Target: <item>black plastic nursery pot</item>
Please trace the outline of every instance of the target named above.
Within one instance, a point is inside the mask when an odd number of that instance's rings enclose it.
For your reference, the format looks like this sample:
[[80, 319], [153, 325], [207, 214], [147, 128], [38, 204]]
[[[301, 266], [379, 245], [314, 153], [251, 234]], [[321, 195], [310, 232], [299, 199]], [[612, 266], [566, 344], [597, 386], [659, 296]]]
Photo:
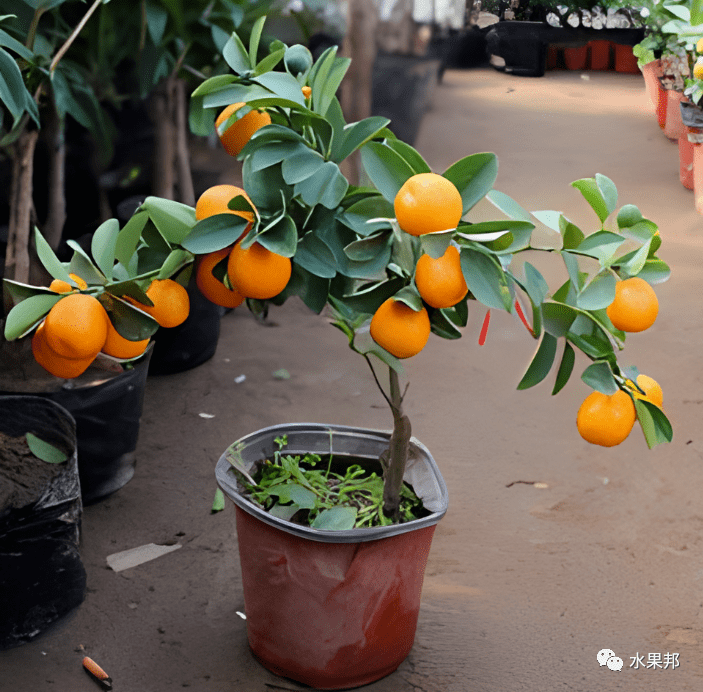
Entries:
[[547, 46], [543, 36], [544, 23], [540, 22], [518, 21], [504, 21], [492, 25], [486, 36], [488, 53], [502, 58], [505, 62], [504, 66], [496, 69], [521, 76], [531, 76], [540, 77], [544, 75], [546, 66]]
[[[368, 684], [393, 672], [407, 656], [414, 642], [424, 572], [436, 524], [446, 514], [448, 499], [446, 485], [429, 451], [413, 437], [405, 478], [422, 500], [428, 515], [403, 524], [343, 531], [324, 531], [278, 519], [246, 499], [224, 453], [216, 467], [217, 483], [236, 506], [236, 519], [249, 645], [254, 655], [268, 670], [318, 689], [344, 689]], [[370, 468], [380, 468], [379, 455], [389, 447], [390, 432], [334, 425], [303, 423], [271, 426], [238, 440], [242, 462], [251, 471], [257, 462], [273, 456], [276, 437], [287, 435], [286, 454], [333, 454], [336, 461], [349, 457], [366, 459]]]
[[78, 466], [83, 504], [95, 502], [117, 491], [131, 480], [135, 472], [136, 450], [150, 359], [153, 348], [150, 344], [143, 356], [120, 374], [108, 374], [103, 381], [82, 386], [69, 379], [58, 388], [37, 394], [64, 407], [75, 418], [78, 450]]
[[[41, 397], [20, 395], [16, 396], [0, 396], [0, 433], [4, 434], [0, 451], [0, 649], [7, 649], [30, 641], [82, 603], [85, 594], [86, 574], [79, 553], [79, 539], [82, 508], [77, 462], [76, 425], [70, 413], [54, 402]], [[62, 451], [69, 457], [63, 463], [51, 464], [36, 458], [11, 437], [23, 440], [28, 431]]]

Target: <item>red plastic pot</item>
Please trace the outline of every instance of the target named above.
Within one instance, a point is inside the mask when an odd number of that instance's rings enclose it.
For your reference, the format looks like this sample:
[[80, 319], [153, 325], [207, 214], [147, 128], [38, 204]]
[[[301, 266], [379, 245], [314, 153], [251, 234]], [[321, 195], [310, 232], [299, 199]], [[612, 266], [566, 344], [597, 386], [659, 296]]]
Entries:
[[[430, 515], [404, 524], [345, 531], [322, 531], [276, 518], [255, 505], [241, 493], [226, 455], [222, 456], [216, 468], [217, 483], [236, 506], [237, 530], [249, 645], [255, 657], [270, 671], [318, 689], [343, 689], [365, 685], [392, 673], [409, 654], [415, 635], [424, 572], [436, 524], [447, 509], [447, 488], [428, 450], [413, 438], [411, 455], [405, 477], [421, 498]], [[331, 453], [337, 461], [345, 456], [364, 457], [372, 467], [389, 444], [389, 433], [364, 429], [313, 424], [288, 424], [264, 429], [239, 440], [236, 444], [245, 467], [251, 469], [258, 460], [272, 456], [276, 436], [287, 435], [286, 454]]]
[[[693, 185], [695, 209], [699, 214], [703, 214], [703, 143], [693, 143]], [[697, 138], [702, 139], [699, 134]]]
[[668, 103], [668, 92], [661, 85], [657, 79], [658, 85], [657, 98], [656, 111], [658, 123], [662, 131], [665, 127]]
[[547, 51], [545, 69], [548, 70], [552, 70], [557, 68], [559, 60], [559, 49], [555, 46], [549, 45]]
[[658, 77], [661, 70], [661, 60], [657, 59], [646, 64], [640, 68], [645, 81], [646, 92], [651, 102], [652, 106], [656, 109], [658, 98], [658, 91], [660, 87]]
[[683, 93], [673, 90], [667, 90], [667, 101], [664, 131], [665, 136], [673, 141], [678, 141], [681, 134], [686, 130], [682, 120], [679, 103], [686, 98]]
[[606, 71], [610, 69], [611, 57], [611, 42], [607, 40], [599, 39], [590, 41], [588, 45], [590, 50], [590, 55], [589, 70]]
[[678, 142], [680, 167], [679, 172], [680, 181], [686, 189], [693, 190], [694, 186], [693, 165], [694, 144], [688, 140], [688, 132], [685, 127], [684, 130], [680, 136]]
[[564, 48], [563, 53], [565, 65], [568, 70], [585, 70], [588, 62], [588, 56], [589, 46], [587, 44], [579, 47]]
[[637, 57], [633, 54], [632, 45], [615, 44], [615, 71], [622, 73], [639, 74], [640, 71], [637, 62]]

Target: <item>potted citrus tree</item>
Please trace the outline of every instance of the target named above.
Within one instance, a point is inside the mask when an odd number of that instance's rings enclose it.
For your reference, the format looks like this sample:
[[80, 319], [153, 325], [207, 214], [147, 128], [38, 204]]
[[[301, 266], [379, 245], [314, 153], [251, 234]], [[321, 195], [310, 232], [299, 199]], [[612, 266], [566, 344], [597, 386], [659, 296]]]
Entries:
[[[573, 182], [595, 212], [598, 224], [589, 236], [556, 210], [529, 213], [508, 196], [494, 189], [498, 163], [493, 153], [468, 154], [439, 175], [414, 148], [398, 140], [379, 116], [346, 124], [335, 94], [349, 63], [332, 48], [313, 61], [306, 48], [275, 41], [260, 51], [263, 22], [255, 24], [248, 47], [233, 33], [222, 52], [233, 73], [207, 79], [192, 93], [190, 123], [198, 134], [216, 129], [227, 151], [242, 161], [243, 190], [214, 188], [205, 192], [193, 209], [151, 198], [143, 211], [161, 222], [175, 266], [194, 260], [197, 284], [209, 299], [231, 308], [244, 302], [258, 315], [296, 295], [316, 313], [324, 312], [368, 365], [390, 408], [391, 431], [312, 423], [289, 424], [252, 432], [226, 449], [215, 468], [219, 486], [235, 504], [249, 642], [254, 655], [271, 671], [324, 690], [364, 685], [395, 670], [413, 645], [424, 569], [434, 529], [447, 507], [447, 488], [429, 451], [414, 436], [403, 405], [407, 390], [402, 362], [420, 352], [432, 336], [458, 340], [472, 313], [478, 310], [484, 340], [491, 310], [505, 310], [522, 321], [539, 346], [518, 387], [530, 388], [556, 369], [555, 394], [563, 388], [574, 370], [577, 349], [591, 361], [581, 377], [593, 390], [576, 414], [578, 432], [591, 443], [614, 447], [626, 439], [638, 419], [649, 446], [672, 439], [672, 429], [661, 408], [662, 394], [656, 382], [617, 361], [627, 333], [647, 330], [657, 317], [658, 301], [652, 285], [668, 279], [669, 268], [657, 255], [661, 240], [656, 225], [628, 203], [618, 210], [617, 188], [601, 174]], [[563, 260], [569, 280], [552, 290], [534, 264], [515, 261], [524, 252], [552, 254]], [[359, 149], [367, 180], [363, 187], [350, 186], [339, 166]], [[472, 209], [485, 197], [502, 213], [497, 221], [470, 220]], [[532, 245], [534, 219], [554, 231], [549, 247]], [[129, 284], [109, 290], [108, 303]], [[144, 304], [142, 292], [130, 296]], [[25, 320], [25, 331], [37, 323]]]

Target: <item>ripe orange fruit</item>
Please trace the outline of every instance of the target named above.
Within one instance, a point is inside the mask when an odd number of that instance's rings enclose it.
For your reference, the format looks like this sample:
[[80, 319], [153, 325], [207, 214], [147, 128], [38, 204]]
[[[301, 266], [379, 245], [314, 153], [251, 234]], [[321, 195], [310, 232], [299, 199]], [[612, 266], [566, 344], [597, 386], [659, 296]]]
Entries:
[[210, 253], [201, 257], [198, 262], [196, 272], [196, 285], [204, 296], [211, 302], [223, 307], [232, 308], [238, 307], [244, 300], [244, 296], [240, 294], [237, 290], [230, 290], [220, 281], [213, 275], [213, 268], [231, 252], [229, 247], [216, 252]]
[[435, 308], [447, 308], [455, 305], [466, 296], [468, 289], [460, 266], [460, 253], [455, 246], [450, 245], [441, 258], [435, 259], [424, 253], [417, 262], [415, 273], [415, 282], [422, 299], [429, 305]]
[[189, 296], [185, 288], [171, 279], [154, 280], [147, 289], [146, 294], [154, 304], [153, 306], [146, 306], [128, 296], [124, 298], [134, 305], [154, 318], [161, 327], [172, 328], [182, 324], [188, 316], [190, 308]]
[[[255, 132], [262, 127], [271, 123], [271, 119], [268, 113], [255, 110], [252, 110], [242, 118], [236, 121], [223, 133], [219, 135], [221, 141], [227, 153], [233, 156], [238, 155]], [[220, 113], [215, 122], [216, 127], [218, 127], [240, 108], [246, 104], [243, 103], [236, 103], [228, 106]]]
[[624, 390], [618, 390], [614, 395], [607, 395], [597, 391], [592, 392], [584, 401], [580, 407], [577, 416], [577, 429], [581, 436], [588, 442], [608, 447], [617, 445], [625, 440], [633, 428], [636, 418], [636, 411], [631, 397]]
[[634, 388], [632, 393], [635, 398], [649, 401], [657, 406], [661, 408], [663, 403], [663, 392], [661, 386], [652, 378], [646, 375], [640, 374], [636, 380], [637, 385], [644, 391], [644, 395], [635, 389]]
[[[696, 60], [696, 62], [693, 67], [693, 78], [698, 80], [703, 79], [703, 55]], [[698, 42], [697, 47], [702, 42]]]
[[44, 333], [46, 342], [50, 349], [63, 358], [77, 359], [94, 358], [104, 345], [107, 335], [107, 323], [109, 319], [105, 310], [101, 304], [95, 297], [80, 293], [70, 293], [56, 303], [49, 312], [44, 323]]
[[[196, 203], [195, 210], [196, 219], [201, 220], [217, 214], [227, 213], [237, 215], [251, 222], [255, 221], [253, 212], [230, 210], [227, 205], [230, 200], [239, 195], [244, 196], [251, 205], [251, 201], [247, 194], [243, 189], [233, 185], [225, 184], [221, 184], [208, 188], [199, 198]], [[245, 230], [245, 232], [249, 230], [249, 225]]]
[[442, 176], [434, 173], [421, 173], [413, 176], [406, 181], [396, 195], [394, 205], [396, 217], [401, 229], [415, 236], [433, 232], [456, 228], [462, 216], [463, 206], [461, 196], [454, 184]]
[[[77, 289], [69, 283], [59, 279], [55, 279], [50, 283], [49, 289], [58, 293], [68, 293]], [[71, 273], [69, 276], [77, 285], [80, 290], [84, 290], [87, 289], [87, 283], [82, 278], [75, 274]]]
[[636, 277], [617, 282], [615, 299], [606, 310], [608, 317], [616, 328], [626, 332], [639, 332], [647, 329], [655, 322], [658, 312], [658, 300], [656, 294], [650, 285], [643, 279]]
[[309, 99], [312, 95], [312, 91], [311, 87], [307, 86], [303, 86], [302, 89], [303, 94], [305, 99]]
[[418, 313], [402, 302], [389, 298], [377, 309], [371, 321], [370, 328], [370, 333], [375, 342], [387, 351], [398, 358], [406, 358], [416, 355], [425, 347], [430, 335], [430, 322], [427, 310], [423, 307]]
[[142, 354], [146, 349], [149, 343], [150, 339], [146, 339], [137, 341], [131, 341], [121, 336], [117, 331], [110, 320], [108, 318], [108, 330], [107, 337], [102, 352], [114, 357], [123, 359], [134, 358]]
[[74, 378], [83, 373], [90, 365], [93, 362], [95, 355], [80, 359], [73, 359], [65, 358], [59, 355], [52, 350], [47, 343], [45, 332], [45, 322], [42, 322], [36, 330], [31, 342], [32, 352], [37, 363], [54, 376], [67, 379]]
[[262, 300], [272, 298], [280, 293], [287, 285], [292, 273], [291, 260], [268, 250], [258, 243], [254, 243], [248, 248], [244, 250], [238, 242], [230, 252], [228, 263], [228, 275], [232, 286], [244, 297]]

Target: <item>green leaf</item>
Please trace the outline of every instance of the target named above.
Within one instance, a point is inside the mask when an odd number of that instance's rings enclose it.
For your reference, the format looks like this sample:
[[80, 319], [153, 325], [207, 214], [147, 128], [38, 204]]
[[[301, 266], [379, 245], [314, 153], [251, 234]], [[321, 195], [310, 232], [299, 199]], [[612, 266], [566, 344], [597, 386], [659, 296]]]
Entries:
[[301, 508], [295, 504], [287, 505], [281, 505], [277, 503], [268, 511], [269, 514], [285, 521], [289, 521]]
[[393, 296], [394, 300], [401, 302], [410, 307], [413, 311], [418, 312], [423, 309], [423, 301], [414, 285], [409, 285], [402, 288]]
[[278, 211], [283, 208], [281, 192], [286, 196], [286, 205], [290, 200], [290, 188], [283, 179], [279, 163], [259, 171], [251, 171], [250, 156], [244, 159], [242, 170], [244, 186], [252, 202], [260, 213]]
[[75, 240], [68, 240], [67, 245], [72, 248], [74, 252], [69, 264], [69, 272], [80, 276], [89, 285], [103, 285], [108, 282], [102, 273], [95, 265], [89, 256]]
[[211, 509], [211, 513], [217, 513], [225, 509], [225, 497], [223, 491], [218, 487], [214, 496], [212, 505]]
[[602, 224], [603, 224], [612, 210], [603, 195], [597, 183], [595, 178], [589, 178], [587, 179], [582, 179], [572, 182], [571, 185], [580, 191], [586, 200], [597, 215]]
[[67, 461], [69, 457], [64, 451], [45, 441], [30, 432], [26, 432], [26, 441], [32, 454], [39, 459], [47, 463], [56, 464], [62, 463]]
[[575, 249], [583, 242], [585, 235], [578, 227], [567, 219], [562, 215], [559, 220], [559, 230], [562, 236], [562, 248], [565, 250]]
[[598, 259], [602, 264], [613, 257], [615, 253], [625, 241], [624, 236], [606, 231], [597, 231], [584, 239], [574, 251]]
[[256, 82], [260, 84], [281, 98], [303, 107], [305, 106], [305, 99], [300, 85], [296, 79], [288, 73], [278, 72], [269, 72], [256, 77]]
[[651, 449], [658, 444], [672, 441], [673, 437], [673, 429], [668, 419], [662, 410], [652, 403], [639, 399], [634, 400], [637, 416], [643, 431], [648, 447]]
[[137, 341], [149, 338], [157, 331], [159, 324], [151, 316], [125, 301], [120, 299], [106, 291], [101, 294], [99, 298], [109, 315], [112, 323], [118, 333], [128, 340]]
[[638, 272], [638, 277], [643, 279], [650, 284], [654, 285], [665, 282], [669, 278], [671, 271], [669, 267], [664, 261], [657, 259], [649, 259], [645, 261], [643, 268]]
[[118, 220], [113, 218], [106, 221], [96, 229], [91, 240], [91, 252], [96, 263], [108, 281], [112, 280], [115, 257], [117, 238], [120, 230]]
[[[342, 140], [340, 146], [333, 156], [333, 160], [338, 163], [345, 159], [353, 152], [375, 137], [378, 133], [390, 123], [389, 119], [378, 116], [373, 116], [352, 124], [346, 125], [343, 130]], [[402, 152], [396, 152], [403, 156]]]
[[389, 202], [393, 203], [398, 192], [404, 183], [414, 174], [412, 169], [403, 157], [386, 144], [372, 141], [361, 147], [361, 155], [363, 167], [374, 185]]
[[649, 257], [651, 240], [643, 245], [640, 249], [633, 253], [631, 258], [627, 262], [626, 264], [621, 264], [621, 270], [631, 276], [635, 276], [641, 271], [644, 266], [646, 261]]
[[442, 175], [453, 183], [461, 193], [464, 215], [490, 191], [497, 177], [498, 169], [498, 160], [494, 153], [476, 153], [461, 159], [448, 168]]
[[70, 278], [66, 269], [56, 256], [54, 252], [35, 225], [35, 242], [37, 254], [42, 264], [52, 277], [69, 282]]
[[341, 58], [336, 58], [333, 63], [325, 82], [323, 83], [317, 99], [315, 99], [315, 90], [313, 85], [313, 100], [316, 112], [323, 116], [326, 114], [333, 100], [335, 99], [337, 91], [351, 63], [351, 59], [346, 57]]
[[220, 250], [234, 244], [244, 232], [249, 222], [244, 218], [234, 214], [223, 213], [214, 215], [197, 222], [185, 239], [181, 242], [181, 246], [192, 253], [202, 255]]
[[392, 237], [391, 232], [383, 230], [375, 234], [356, 240], [344, 247], [344, 252], [351, 260], [361, 262], [373, 259], [388, 245]]
[[13, 118], [15, 125], [23, 114], [29, 107], [29, 101], [33, 101], [25, 86], [23, 78], [19, 68], [16, 62], [5, 50], [0, 48], [0, 99], [7, 109]]
[[256, 65], [257, 63], [259, 44], [264, 24], [266, 20], [266, 16], [265, 15], [258, 18], [251, 29], [249, 47], [249, 59], [251, 65]]
[[556, 352], [557, 339], [548, 333], [544, 333], [542, 339], [533, 359], [523, 377], [517, 387], [518, 390], [526, 389], [536, 385], [544, 379], [548, 374], [553, 364]]
[[434, 259], [438, 259], [443, 256], [451, 243], [454, 233], [452, 230], [423, 234], [420, 238], [420, 244], [424, 252]]
[[270, 495], [278, 497], [281, 503], [285, 503], [294, 502], [299, 508], [312, 509], [316, 506], [316, 497], [315, 493], [299, 484], [293, 482], [289, 482], [270, 488], [268, 492]]
[[548, 295], [549, 291], [549, 287], [546, 281], [538, 270], [528, 262], [525, 262], [524, 266], [526, 286], [526, 290], [532, 303], [538, 306], [542, 304]]
[[336, 163], [327, 160], [313, 175], [295, 185], [295, 196], [299, 195], [308, 206], [313, 207], [318, 203], [329, 209], [335, 209], [341, 202], [348, 188], [349, 184]]
[[357, 508], [346, 506], [338, 506], [326, 509], [319, 513], [311, 525], [314, 529], [335, 531], [348, 530], [354, 528], [357, 516]]
[[324, 115], [331, 102], [334, 95], [335, 88], [331, 95], [326, 87], [328, 78], [336, 59], [337, 47], [334, 46], [327, 49], [314, 64], [308, 77], [308, 81], [312, 90], [312, 97], [313, 109], [318, 113]]
[[28, 333], [61, 298], [61, 295], [53, 295], [40, 294], [31, 296], [13, 307], [7, 315], [5, 322], [4, 336], [6, 340], [11, 341], [21, 337]]
[[193, 257], [191, 253], [180, 248], [176, 248], [168, 255], [156, 278], [160, 280], [170, 278], [174, 275], [181, 269], [192, 261]]
[[171, 200], [150, 196], [143, 203], [142, 208], [146, 210], [162, 237], [171, 244], [180, 244], [188, 235], [196, 224], [195, 209], [188, 205]]
[[250, 161], [249, 165], [251, 171], [255, 172], [284, 161], [297, 153], [312, 151], [306, 146], [298, 142], [287, 141], [285, 142], [271, 142], [255, 150], [249, 155]]
[[135, 252], [145, 226], [150, 217], [146, 211], [138, 211], [128, 221], [118, 234], [115, 246], [115, 254], [116, 258], [124, 267], [128, 266]]
[[610, 366], [605, 362], [595, 362], [586, 368], [582, 374], [581, 379], [592, 388], [606, 395], [612, 395], [616, 393], [619, 388], [613, 376]]
[[595, 310], [607, 308], [613, 302], [615, 295], [616, 278], [609, 272], [597, 275], [579, 292], [576, 303], [579, 308], [585, 310]]
[[159, 46], [163, 37], [168, 19], [168, 12], [162, 7], [152, 2], [146, 2], [146, 11], [147, 27], [152, 40], [155, 46]]
[[[105, 291], [116, 297], [128, 296], [145, 306], [153, 307], [153, 303], [135, 280], [129, 279], [120, 282], [107, 284]], [[109, 298], [106, 302], [109, 303]]]
[[295, 263], [316, 276], [329, 279], [334, 278], [337, 272], [336, 261], [334, 255], [328, 246], [313, 232], [307, 232], [298, 242], [295, 254]]
[[312, 54], [308, 48], [299, 44], [283, 48], [284, 54], [284, 62], [286, 70], [294, 77], [307, 74], [312, 66], [313, 62]]
[[294, 185], [314, 175], [325, 163], [325, 159], [317, 152], [302, 145], [298, 145], [297, 150], [282, 159], [282, 165], [281, 169], [284, 180], [290, 185]]
[[306, 306], [317, 314], [320, 314], [327, 304], [330, 286], [330, 280], [316, 275], [301, 266], [298, 262], [298, 252], [292, 262], [292, 273], [291, 278], [285, 288], [279, 296], [283, 301], [291, 296], [299, 296]]
[[682, 5], [674, 4], [668, 4], [663, 7], [680, 19], [687, 23], [694, 24], [691, 21], [691, 12], [689, 8]]
[[633, 226], [643, 220], [641, 212], [635, 205], [627, 204], [620, 209], [617, 216], [617, 224], [620, 229]]
[[[390, 227], [388, 219], [393, 219], [395, 215], [393, 205], [380, 195], [376, 195], [371, 197], [367, 197], [351, 205], [340, 218], [347, 225], [355, 231], [358, 235], [367, 236], [382, 229]], [[383, 219], [380, 221], [369, 222], [375, 219]]]
[[608, 210], [608, 215], [613, 212], [614, 212], [617, 206], [618, 196], [617, 188], [611, 179], [601, 174], [597, 173], [595, 176], [597, 187], [601, 194]]
[[[33, 52], [2, 29], [0, 29], [0, 46], [6, 47], [16, 53], [21, 57], [29, 62], [33, 61], [34, 57]], [[14, 15], [6, 15], [6, 17], [14, 17]]]
[[[461, 338], [462, 334], [454, 320], [450, 315], [457, 319], [455, 308], [449, 308], [447, 309], [430, 309], [429, 312], [431, 331], [442, 338], [453, 340]], [[465, 301], [460, 304], [465, 306]]]
[[373, 315], [382, 303], [393, 296], [404, 286], [405, 282], [400, 279], [392, 279], [374, 283], [355, 291], [354, 293], [343, 296], [340, 300], [343, 305], [356, 312]]
[[513, 219], [529, 222], [531, 222], [531, 214], [514, 200], [506, 194], [492, 188], [485, 196], [492, 204], [508, 216]]
[[284, 56], [286, 51], [286, 48], [281, 48], [272, 52], [261, 60], [256, 66], [254, 70], [254, 75], [258, 76], [273, 70]]
[[565, 340], [565, 344], [562, 359], [557, 374], [553, 390], [551, 395], [556, 395], [567, 383], [572, 373], [575, 362], [575, 351], [569, 342]]
[[236, 73], [240, 75], [251, 70], [252, 66], [246, 48], [237, 34], [233, 32], [230, 38], [225, 46], [222, 54], [229, 67]]
[[556, 338], [566, 336], [578, 314], [576, 310], [570, 306], [557, 302], [547, 302], [542, 305], [542, 311], [545, 330]]
[[409, 165], [415, 174], [422, 173], [427, 173], [431, 172], [431, 168], [420, 154], [413, 147], [399, 139], [387, 139], [386, 144], [400, 155]]
[[703, 0], [691, 0], [690, 7], [690, 23], [694, 26], [698, 25], [703, 24]]
[[[255, 240], [264, 247], [270, 251], [288, 258], [292, 257], [296, 254], [297, 240], [297, 229], [293, 220], [290, 216], [285, 215], [264, 229], [255, 236]], [[245, 248], [244, 241], [241, 246]]]
[[224, 74], [211, 77], [202, 82], [191, 94], [191, 98], [202, 96], [218, 91], [236, 81], [237, 78], [233, 75], [229, 74]]
[[479, 251], [463, 247], [460, 254], [461, 268], [469, 290], [474, 297], [488, 307], [506, 310], [510, 311], [512, 304], [512, 295], [505, 275], [499, 263], [493, 258]]

